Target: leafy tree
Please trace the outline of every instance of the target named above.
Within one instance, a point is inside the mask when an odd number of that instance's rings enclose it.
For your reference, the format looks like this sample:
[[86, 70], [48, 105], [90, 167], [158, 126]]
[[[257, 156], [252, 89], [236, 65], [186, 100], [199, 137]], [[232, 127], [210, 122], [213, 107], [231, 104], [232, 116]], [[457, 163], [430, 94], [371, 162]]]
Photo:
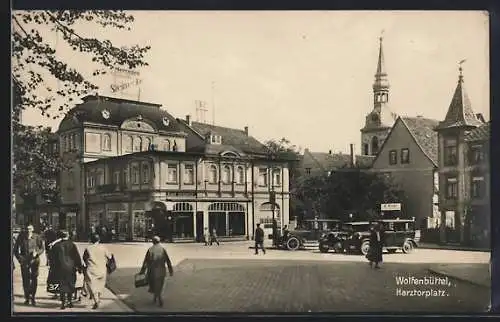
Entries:
[[[57, 51], [42, 37], [44, 29], [60, 35], [65, 44], [77, 52], [85, 53], [94, 64], [95, 68], [93, 75], [105, 74], [107, 70], [123, 66], [131, 69], [148, 64], [144, 60], [144, 56], [150, 48], [149, 46], [142, 47], [138, 45], [116, 47], [111, 41], [84, 36], [76, 31], [77, 27], [83, 28], [89, 24], [96, 24], [104, 28], [114, 28], [122, 30], [131, 30], [130, 24], [134, 21], [134, 17], [121, 11], [99, 10], [82, 11], [70, 10], [60, 10], [56, 11], [45, 10], [41, 11], [14, 11], [12, 15], [12, 77], [19, 87], [20, 101], [14, 108], [14, 114], [18, 114], [20, 109], [37, 108], [42, 114], [55, 119], [64, 114], [72, 104], [73, 99], [80, 97], [98, 89], [96, 85], [82, 75], [81, 71], [71, 67], [59, 57]], [[57, 80], [61, 85], [59, 91], [47, 86], [49, 78]]]

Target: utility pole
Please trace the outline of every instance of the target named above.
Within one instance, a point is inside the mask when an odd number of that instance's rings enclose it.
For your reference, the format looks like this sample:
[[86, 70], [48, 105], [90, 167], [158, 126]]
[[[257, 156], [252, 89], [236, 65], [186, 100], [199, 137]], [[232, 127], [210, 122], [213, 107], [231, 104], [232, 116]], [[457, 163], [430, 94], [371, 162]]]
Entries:
[[214, 95], [215, 89], [215, 83], [216, 82], [212, 81], [211, 86], [212, 92], [211, 90], [212, 98], [212, 125], [215, 125], [215, 93]]

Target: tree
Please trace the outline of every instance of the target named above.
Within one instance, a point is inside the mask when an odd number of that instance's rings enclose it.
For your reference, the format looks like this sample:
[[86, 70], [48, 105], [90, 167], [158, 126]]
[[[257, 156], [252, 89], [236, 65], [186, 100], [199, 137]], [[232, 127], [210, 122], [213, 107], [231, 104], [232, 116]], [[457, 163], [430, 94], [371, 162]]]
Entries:
[[331, 173], [309, 178], [302, 182], [300, 195], [304, 203], [316, 214], [320, 213], [327, 218], [346, 220], [350, 220], [349, 214], [353, 214], [354, 220], [369, 220], [376, 216], [380, 213], [380, 204], [385, 203], [402, 203], [404, 208], [406, 197], [403, 191], [387, 176], [377, 173], [368, 171], [358, 168], [343, 168]]
[[[81, 71], [71, 67], [60, 58], [55, 48], [52, 48], [42, 36], [44, 31], [57, 32], [65, 43], [76, 52], [86, 53], [95, 66], [94, 76], [105, 74], [107, 70], [123, 66], [131, 69], [148, 64], [144, 60], [144, 56], [150, 48], [149, 46], [142, 47], [137, 45], [120, 47], [114, 46], [111, 41], [83, 36], [74, 29], [79, 26], [84, 28], [86, 24], [97, 24], [103, 28], [110, 27], [122, 30], [131, 30], [130, 24], [134, 21], [133, 16], [120, 11], [98, 10], [83, 11], [69, 10], [60, 10], [56, 11], [45, 10], [41, 11], [15, 11], [12, 15], [12, 78], [19, 88], [20, 103], [14, 106], [14, 120], [21, 110], [32, 108], [40, 110], [41, 114], [55, 119], [61, 116], [70, 106], [75, 97], [80, 97], [98, 89], [96, 85], [84, 77]], [[60, 82], [61, 86], [59, 91], [47, 86], [50, 77]]]
[[273, 156], [281, 159], [288, 160], [289, 178], [290, 204], [290, 209], [291, 217], [296, 216], [301, 217], [305, 206], [302, 204], [301, 199], [297, 198], [299, 173], [300, 151], [298, 147], [292, 144], [289, 140], [285, 138], [278, 139], [280, 140], [273, 139], [266, 141], [265, 145], [268, 149], [269, 153]]

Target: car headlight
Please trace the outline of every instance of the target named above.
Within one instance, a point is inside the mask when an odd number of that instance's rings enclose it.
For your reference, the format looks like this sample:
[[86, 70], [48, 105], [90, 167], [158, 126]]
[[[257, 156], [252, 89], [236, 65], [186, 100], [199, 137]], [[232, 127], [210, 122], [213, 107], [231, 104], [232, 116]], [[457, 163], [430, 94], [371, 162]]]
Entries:
[[326, 237], [326, 234], [324, 233], [322, 234], [321, 234], [320, 238], [322, 238], [322, 239]]

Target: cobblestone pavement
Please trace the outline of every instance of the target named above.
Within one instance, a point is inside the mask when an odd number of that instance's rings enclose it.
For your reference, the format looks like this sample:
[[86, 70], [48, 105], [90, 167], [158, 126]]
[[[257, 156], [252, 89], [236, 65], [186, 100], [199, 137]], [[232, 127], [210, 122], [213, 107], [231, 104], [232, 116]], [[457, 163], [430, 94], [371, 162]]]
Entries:
[[[167, 278], [164, 294], [165, 304], [163, 308], [156, 307], [152, 302], [152, 297], [145, 288], [134, 289], [133, 284], [133, 275], [137, 272], [138, 268], [121, 268], [111, 276], [109, 285], [133, 310], [140, 312], [228, 312], [232, 311], [245, 312], [354, 312], [364, 311], [379, 312], [483, 312], [489, 307], [490, 289], [452, 280], [445, 286], [436, 285], [430, 286], [397, 285], [397, 277], [429, 278], [435, 276], [428, 273], [428, 264], [385, 263], [380, 270], [371, 269], [366, 262], [339, 262], [268, 260], [262, 259], [188, 259], [181, 262], [175, 269], [174, 277]], [[429, 291], [427, 295], [421, 291]]]

